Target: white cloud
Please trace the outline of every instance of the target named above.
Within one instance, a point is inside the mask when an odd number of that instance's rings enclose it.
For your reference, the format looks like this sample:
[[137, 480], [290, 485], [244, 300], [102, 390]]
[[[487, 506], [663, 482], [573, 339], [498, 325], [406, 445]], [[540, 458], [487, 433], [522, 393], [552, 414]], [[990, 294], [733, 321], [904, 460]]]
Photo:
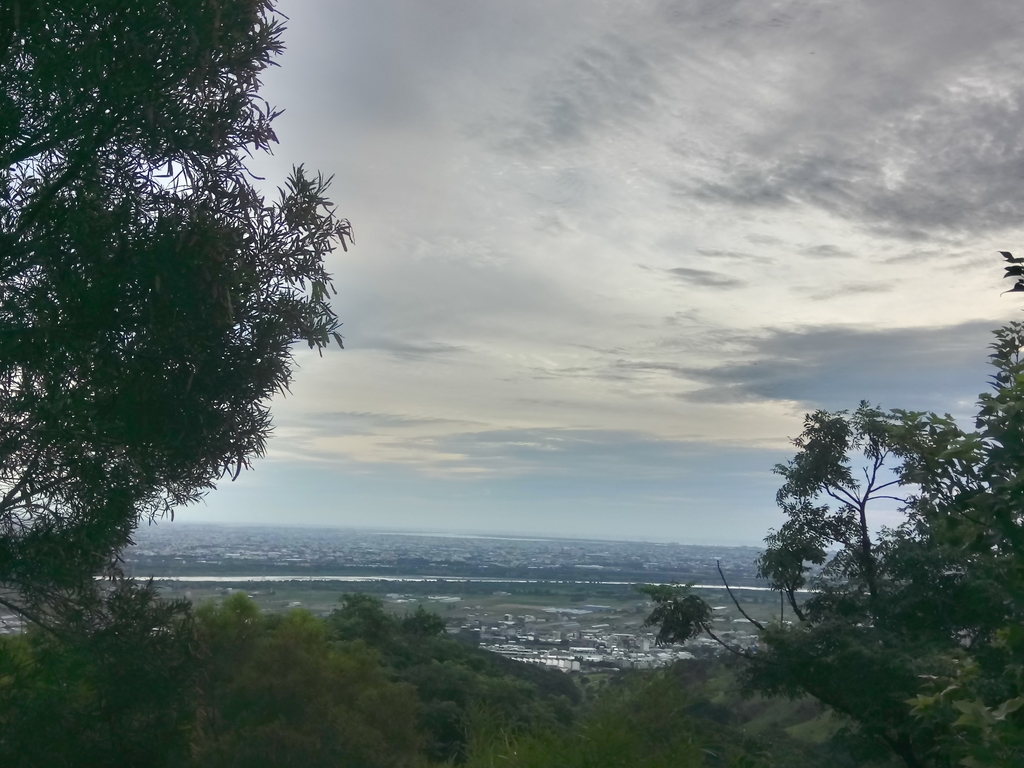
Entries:
[[[268, 78], [267, 97], [287, 110], [279, 125], [282, 146], [258, 168], [272, 180], [297, 161], [337, 175], [333, 198], [356, 228], [356, 249], [333, 260], [348, 351], [319, 358], [302, 353], [293, 396], [274, 405], [278, 429], [270, 453], [294, 461], [336, 462], [340, 476], [376, 465], [453, 478], [453, 487], [510, 474], [529, 484], [563, 460], [558, 450], [526, 450], [539, 434], [591, 434], [623, 457], [606, 471], [626, 485], [642, 476], [652, 450], [690, 462], [673, 445], [783, 446], [806, 406], [840, 407], [877, 394], [882, 403], [952, 409], [983, 387], [983, 328], [1010, 317], [1015, 304], [999, 298], [998, 249], [1016, 246], [1022, 232], [1024, 54], [1017, 43], [1024, 9], [1012, 2], [845, 3], [684, 0], [677, 2], [455, 2], [295, 0], [281, 4], [289, 18], [288, 51]], [[402, 414], [399, 420], [336, 420], [325, 413]], [[750, 504], [771, 503], [760, 486], [751, 486]], [[965, 339], [980, 352], [941, 352]], [[499, 442], [516, 461], [496, 463]], [[651, 441], [640, 454], [627, 434]]]

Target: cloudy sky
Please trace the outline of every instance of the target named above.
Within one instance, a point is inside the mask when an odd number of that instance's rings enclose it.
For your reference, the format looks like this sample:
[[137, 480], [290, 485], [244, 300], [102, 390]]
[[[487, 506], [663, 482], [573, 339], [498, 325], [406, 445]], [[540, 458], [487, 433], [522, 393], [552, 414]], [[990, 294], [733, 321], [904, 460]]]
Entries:
[[335, 175], [333, 198], [355, 227], [356, 247], [331, 259], [347, 347], [318, 357], [300, 351], [292, 394], [274, 403], [276, 429], [266, 461], [182, 516], [187, 519], [752, 543], [778, 522], [771, 466], [786, 457], [805, 410], [856, 406], [857, 401], [967, 415], [985, 382], [987, 333], [1021, 309], [1014, 296], [1000, 297], [999, 249], [1020, 247], [1024, 216], [1024, 5], [1008, 0], [784, 1], [760, 0], [281, 0], [288, 49], [264, 83], [267, 99], [284, 109], [275, 156], [255, 163], [271, 189], [295, 162]]

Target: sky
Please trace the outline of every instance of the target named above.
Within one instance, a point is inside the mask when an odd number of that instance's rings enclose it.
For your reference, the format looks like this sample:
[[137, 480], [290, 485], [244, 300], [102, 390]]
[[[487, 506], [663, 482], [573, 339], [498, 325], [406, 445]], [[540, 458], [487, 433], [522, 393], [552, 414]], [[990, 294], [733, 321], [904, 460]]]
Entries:
[[[986, 381], [988, 335], [1022, 308], [1002, 283], [999, 250], [1019, 248], [1024, 222], [1024, 5], [1003, 0], [903, 0], [899, 2], [728, 0], [281, 0], [287, 49], [264, 79], [263, 96], [282, 110], [274, 155], [252, 161], [270, 193], [296, 163], [334, 176], [331, 198], [354, 226], [356, 246], [330, 258], [346, 350], [298, 351], [292, 393], [273, 402], [275, 428], [266, 458], [177, 519], [224, 523], [289, 524], [751, 544], [779, 524], [772, 466], [787, 459], [807, 410], [853, 408], [863, 398], [877, 405], [952, 413], [967, 422]], [[875, 525], [898, 523], [896, 510], [878, 510]]]

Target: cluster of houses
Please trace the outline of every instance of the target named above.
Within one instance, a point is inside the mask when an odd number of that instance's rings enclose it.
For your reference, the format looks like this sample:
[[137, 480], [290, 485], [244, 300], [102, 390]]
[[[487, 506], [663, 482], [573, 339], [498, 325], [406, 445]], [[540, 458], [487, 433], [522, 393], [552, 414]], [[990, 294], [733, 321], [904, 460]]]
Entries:
[[[682, 646], [657, 647], [652, 633], [641, 631], [628, 632], [616, 631], [607, 623], [596, 624], [584, 629], [568, 615], [555, 627], [544, 627], [534, 615], [513, 616], [506, 613], [503, 620], [487, 622], [476, 620], [463, 625], [457, 630], [471, 635], [482, 647], [518, 661], [552, 667], [568, 672], [602, 669], [621, 669], [652, 668], [669, 664], [678, 660], [694, 657]], [[589, 613], [585, 609], [576, 613]]]

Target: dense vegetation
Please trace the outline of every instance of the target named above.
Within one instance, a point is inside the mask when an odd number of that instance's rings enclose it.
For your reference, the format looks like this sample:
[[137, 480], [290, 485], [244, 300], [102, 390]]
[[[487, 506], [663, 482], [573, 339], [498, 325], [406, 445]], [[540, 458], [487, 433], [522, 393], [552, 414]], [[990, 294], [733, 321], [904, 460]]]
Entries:
[[[0, 5], [0, 605], [32, 624], [26, 635], [0, 639], [0, 764], [16, 766], [411, 766], [432, 764], [605, 766], [792, 765], [1020, 766], [1024, 760], [1024, 324], [1013, 323], [995, 334], [993, 391], [981, 396], [974, 432], [947, 416], [860, 407], [852, 413], [809, 413], [793, 461], [778, 467], [785, 524], [770, 534], [759, 567], [796, 619], [762, 626], [758, 650], [730, 648], [736, 667], [683, 665], [660, 672], [584, 679], [509, 662], [448, 638], [438, 617], [422, 612], [394, 619], [372, 598], [351, 596], [325, 620], [303, 612], [264, 617], [243, 595], [202, 607], [160, 599], [153, 587], [121, 578], [117, 557], [140, 522], [196, 500], [262, 453], [270, 429], [268, 398], [289, 384], [293, 341], [321, 348], [338, 335], [323, 258], [352, 234], [325, 197], [327, 182], [296, 169], [275, 201], [255, 190], [244, 159], [272, 144], [274, 110], [259, 98], [260, 75], [280, 51], [281, 22], [269, 0], [13, 0]], [[708, 606], [682, 588], [650, 587], [662, 640], [713, 632]], [[876, 533], [869, 515], [878, 499], [901, 505], [907, 523]], [[1024, 274], [1020, 261], [1008, 255], [1010, 277]]]
[[117, 574], [118, 555], [140, 522], [202, 498], [225, 475], [235, 476], [263, 451], [270, 426], [268, 400], [291, 381], [291, 344], [300, 340], [322, 349], [338, 334], [323, 257], [352, 236], [348, 222], [337, 217], [325, 195], [328, 181], [297, 168], [274, 201], [256, 191], [244, 161], [273, 142], [273, 110], [259, 98], [260, 76], [280, 50], [281, 20], [263, 0], [60, 0], [15, 0], [0, 4], [0, 604], [40, 624], [71, 624], [96, 611], [95, 573]]
[[740, 698], [737, 669], [718, 661], [690, 661], [662, 672], [600, 673], [583, 678], [506, 659], [445, 634], [442, 619], [421, 609], [400, 618], [386, 612], [377, 598], [347, 594], [338, 609], [323, 619], [299, 609], [286, 614], [263, 614], [245, 594], [238, 591], [218, 604], [201, 604], [193, 613], [184, 605], [162, 604], [169, 614], [167, 630], [150, 637], [98, 634], [86, 642], [64, 642], [41, 630], [0, 639], [0, 764], [16, 766], [173, 766], [203, 768], [238, 766], [349, 766], [364, 768], [458, 764], [473, 766], [854, 766], [847, 750], [818, 744], [841, 725], [808, 699], [793, 703]]
[[[1024, 324], [1012, 323], [996, 332], [992, 346], [993, 390], [980, 396], [974, 432], [965, 431], [951, 416], [902, 411], [885, 412], [864, 403], [854, 412], [807, 414], [794, 459], [775, 468], [784, 481], [776, 497], [788, 520], [768, 537], [758, 570], [789, 603], [797, 622], [760, 625], [762, 646], [757, 654], [732, 649], [747, 660], [744, 670], [748, 687], [773, 696], [812, 696], [855, 722], [865, 745], [899, 757], [907, 766], [1024, 765], [1024, 447]], [[681, 639], [712, 631], [709, 606], [685, 590], [657, 586], [647, 591], [659, 605], [651, 618], [663, 639]], [[903, 525], [875, 532], [868, 519], [878, 500], [897, 503], [907, 517]], [[798, 602], [796, 592], [807, 585], [815, 590], [806, 602]]]

